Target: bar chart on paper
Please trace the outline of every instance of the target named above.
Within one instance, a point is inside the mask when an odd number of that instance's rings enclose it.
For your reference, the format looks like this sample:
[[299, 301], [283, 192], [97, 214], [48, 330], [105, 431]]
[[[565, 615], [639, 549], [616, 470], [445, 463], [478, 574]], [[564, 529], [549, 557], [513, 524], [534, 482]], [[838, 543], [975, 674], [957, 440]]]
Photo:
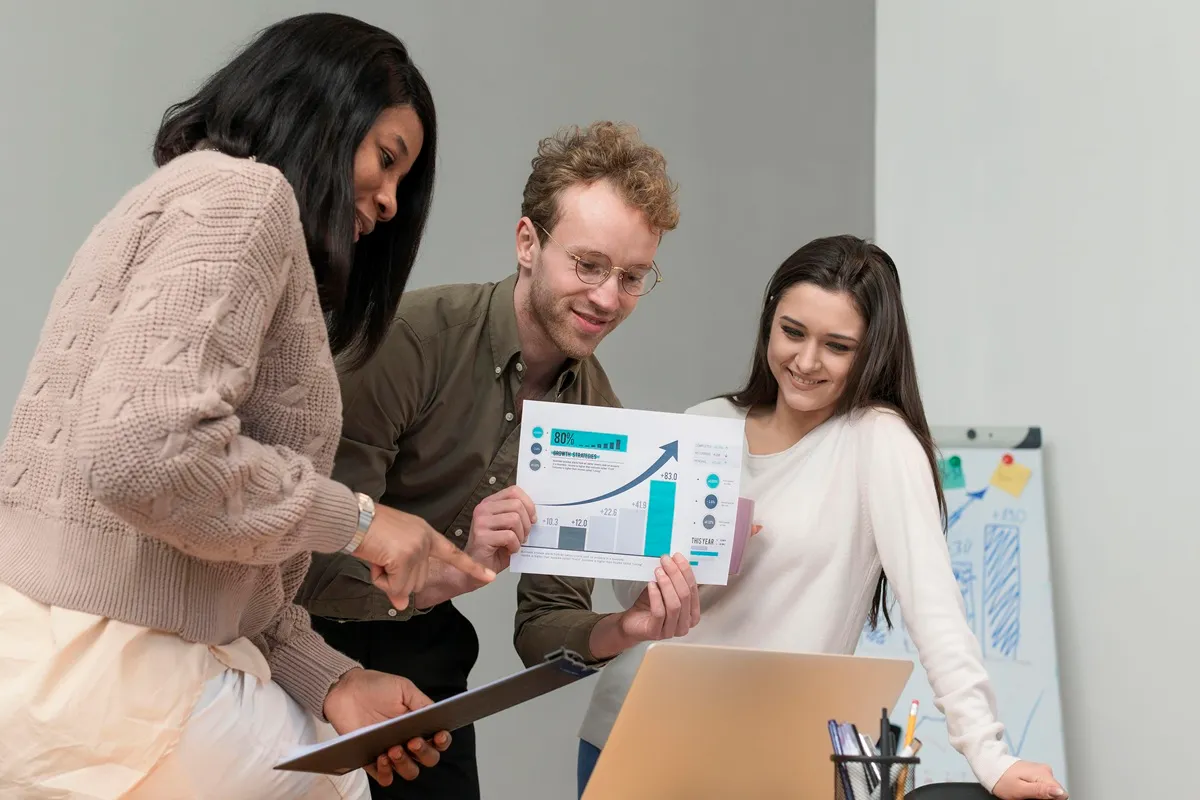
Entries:
[[552, 508], [540, 515], [530, 534], [528, 546], [555, 549], [600, 552], [657, 558], [670, 553], [673, 533], [676, 483], [668, 480], [649, 480], [646, 499], [621, 499], [626, 505], [601, 506], [600, 514], [581, 517], [561, 513]]
[[615, 579], [650, 580], [660, 557], [680, 551], [688, 557], [699, 582], [726, 583], [734, 533], [740, 477], [743, 422], [655, 412], [529, 402], [525, 403], [518, 483], [537, 504], [537, 516], [526, 544], [512, 560], [510, 570]]

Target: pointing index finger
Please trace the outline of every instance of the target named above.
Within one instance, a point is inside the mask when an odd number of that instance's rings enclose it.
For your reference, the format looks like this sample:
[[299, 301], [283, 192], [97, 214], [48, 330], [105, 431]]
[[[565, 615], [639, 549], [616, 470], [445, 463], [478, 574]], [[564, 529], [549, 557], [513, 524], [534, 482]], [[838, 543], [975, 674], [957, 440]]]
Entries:
[[466, 553], [459, 549], [443, 536], [437, 535], [430, 551], [430, 556], [446, 563], [473, 578], [484, 583], [489, 583], [496, 577], [494, 572], [473, 559]]

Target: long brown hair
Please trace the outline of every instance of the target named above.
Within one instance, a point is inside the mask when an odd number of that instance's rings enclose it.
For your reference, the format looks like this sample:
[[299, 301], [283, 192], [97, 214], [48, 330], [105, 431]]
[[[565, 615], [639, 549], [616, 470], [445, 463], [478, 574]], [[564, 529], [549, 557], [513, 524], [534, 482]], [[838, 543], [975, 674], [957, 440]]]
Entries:
[[[903, 308], [898, 271], [891, 257], [876, 245], [848, 234], [812, 240], [788, 257], [775, 272], [766, 288], [752, 367], [746, 384], [738, 391], [724, 396], [736, 405], [747, 409], [774, 406], [778, 398], [778, 385], [767, 359], [768, 345], [775, 315], [782, 295], [799, 284], [810, 284], [829, 292], [849, 294], [863, 318], [867, 332], [852, 365], [845, 388], [834, 411], [837, 416], [872, 407], [886, 407], [900, 414], [920, 443], [929, 461], [945, 534], [946, 506], [934, 445], [920, 395], [911, 341]], [[889, 629], [893, 626], [886, 606], [887, 578], [881, 572], [872, 603], [869, 619], [872, 628], [876, 628], [881, 609]]]

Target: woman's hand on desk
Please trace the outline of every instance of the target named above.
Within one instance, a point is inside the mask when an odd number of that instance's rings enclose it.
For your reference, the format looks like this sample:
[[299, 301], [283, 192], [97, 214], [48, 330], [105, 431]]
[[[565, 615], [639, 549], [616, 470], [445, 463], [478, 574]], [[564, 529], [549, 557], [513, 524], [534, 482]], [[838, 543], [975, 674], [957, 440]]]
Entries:
[[992, 789], [992, 793], [1002, 800], [1064, 800], [1068, 796], [1065, 790], [1054, 777], [1051, 769], [1047, 765], [1025, 761], [1019, 761], [1005, 771]]
[[602, 659], [611, 657], [641, 642], [668, 639], [684, 635], [700, 621], [700, 605], [698, 588], [694, 574], [686, 558], [677, 552], [673, 557], [663, 556], [655, 572], [655, 581], [648, 583], [632, 606], [625, 611], [602, 619], [593, 629], [589, 644], [593, 656]]

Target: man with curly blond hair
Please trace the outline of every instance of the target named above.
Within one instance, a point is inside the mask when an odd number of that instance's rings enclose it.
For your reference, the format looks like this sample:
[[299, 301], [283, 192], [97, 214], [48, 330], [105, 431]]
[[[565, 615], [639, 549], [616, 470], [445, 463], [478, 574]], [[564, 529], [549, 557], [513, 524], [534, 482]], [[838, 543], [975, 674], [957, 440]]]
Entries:
[[[654, 258], [663, 235], [678, 225], [679, 213], [664, 157], [629, 125], [599, 121], [586, 127], [565, 129], [541, 141], [525, 189], [516, 234], [516, 272], [495, 283], [444, 285], [406, 293], [388, 339], [370, 363], [343, 377], [344, 426], [333, 475], [339, 480], [385, 504], [423, 518], [477, 560], [500, 573], [526, 539], [537, 510], [515, 484], [523, 400], [620, 406], [594, 350], [662, 279]], [[350, 556], [317, 554], [298, 600], [313, 612], [313, 625], [331, 645], [373, 669], [406, 676], [435, 701], [464, 691], [480, 645], [473, 627], [450, 600], [479, 586], [464, 574], [432, 563], [424, 588], [399, 612], [372, 583], [369, 566]], [[524, 574], [519, 582], [514, 644], [527, 665], [564, 646], [597, 664], [639, 642], [683, 635], [698, 620], [695, 580], [685, 558], [664, 558], [660, 575], [631, 609], [615, 615], [591, 612], [591, 579]], [[457, 730], [437, 769], [387, 788], [372, 784], [373, 797], [479, 798], [473, 728]]]

